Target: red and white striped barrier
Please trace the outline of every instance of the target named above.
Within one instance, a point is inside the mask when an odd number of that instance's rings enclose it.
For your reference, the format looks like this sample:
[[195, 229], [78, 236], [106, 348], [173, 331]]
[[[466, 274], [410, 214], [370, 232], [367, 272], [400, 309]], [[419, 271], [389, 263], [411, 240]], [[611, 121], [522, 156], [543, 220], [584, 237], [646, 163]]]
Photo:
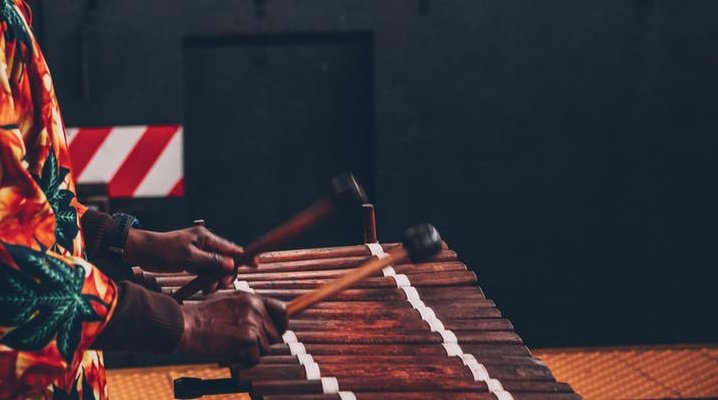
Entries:
[[80, 184], [107, 184], [109, 196], [113, 198], [162, 197], [184, 196], [183, 155], [183, 133], [181, 125], [154, 125], [149, 126], [96, 127], [90, 128], [67, 128], [67, 136], [75, 180]]

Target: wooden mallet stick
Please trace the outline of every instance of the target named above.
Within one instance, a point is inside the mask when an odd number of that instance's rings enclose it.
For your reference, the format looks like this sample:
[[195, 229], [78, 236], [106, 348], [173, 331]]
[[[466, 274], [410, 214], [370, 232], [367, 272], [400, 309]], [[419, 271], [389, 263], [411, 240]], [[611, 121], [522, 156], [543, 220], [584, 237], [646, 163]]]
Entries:
[[[244, 248], [244, 254], [241, 260], [236, 260], [238, 265], [246, 264], [253, 265], [255, 257], [260, 253], [275, 249], [280, 245], [306, 231], [335, 212], [354, 207], [358, 208], [367, 201], [366, 194], [361, 186], [352, 174], [342, 174], [332, 179], [332, 194], [315, 202], [302, 211], [296, 214], [287, 221], [261, 236]], [[172, 294], [173, 298], [180, 303], [184, 300], [222, 278], [225, 274], [219, 273], [199, 276]]]
[[436, 228], [429, 224], [420, 224], [406, 230], [402, 246], [391, 250], [382, 258], [373, 257], [362, 265], [348, 272], [339, 278], [324, 285], [313, 291], [299, 297], [287, 304], [287, 313], [290, 317], [329, 297], [346, 289], [360, 281], [390, 265], [407, 257], [413, 262], [419, 262], [429, 258], [441, 251], [441, 238]]

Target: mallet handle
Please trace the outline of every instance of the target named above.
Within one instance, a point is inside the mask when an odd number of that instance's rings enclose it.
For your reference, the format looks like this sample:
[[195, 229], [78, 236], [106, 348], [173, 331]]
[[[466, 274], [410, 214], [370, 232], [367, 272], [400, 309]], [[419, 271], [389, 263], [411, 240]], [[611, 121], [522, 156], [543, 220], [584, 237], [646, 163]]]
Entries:
[[276, 248], [290, 239], [306, 231], [333, 213], [336, 208], [335, 204], [331, 197], [327, 197], [317, 201], [285, 222], [268, 232], [264, 234], [244, 248], [245, 256], [245, 262], [254, 263], [254, 257], [259, 254]]
[[339, 278], [326, 284], [311, 292], [305, 294], [291, 301], [287, 306], [287, 315], [290, 317], [327, 298], [350, 287], [356, 283], [392, 264], [399, 260], [406, 258], [408, 254], [407, 250], [403, 247], [398, 247], [388, 252], [385, 257], [380, 258], [374, 257], [362, 265], [348, 272]]
[[[329, 196], [317, 201], [282, 224], [261, 236], [256, 240], [248, 245], [244, 249], [244, 255], [241, 260], [241, 264], [254, 264], [254, 258], [259, 254], [273, 249], [284, 243], [288, 240], [306, 231], [322, 220], [329, 216], [335, 211], [336, 207], [332, 197]], [[184, 300], [213, 283], [221, 279], [225, 275], [220, 273], [200, 275], [190, 282], [173, 293], [172, 297], [180, 303]]]

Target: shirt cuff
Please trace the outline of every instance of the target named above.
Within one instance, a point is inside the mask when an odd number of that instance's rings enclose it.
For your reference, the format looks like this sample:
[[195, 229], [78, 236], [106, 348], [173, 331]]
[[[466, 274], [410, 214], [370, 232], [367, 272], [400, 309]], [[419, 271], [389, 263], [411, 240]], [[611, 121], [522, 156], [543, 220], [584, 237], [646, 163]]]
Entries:
[[115, 223], [111, 215], [106, 213], [90, 209], [88, 209], [83, 215], [81, 219], [82, 231], [83, 231], [86, 250], [88, 259], [92, 260], [98, 257], [106, 255], [109, 247], [109, 240], [110, 234], [114, 228]]
[[182, 336], [184, 327], [184, 320], [181, 308], [172, 298], [166, 295], [152, 292], [140, 286], [130, 282], [121, 282], [117, 284], [118, 290], [118, 302], [113, 316], [90, 348], [105, 350], [149, 352], [164, 354], [169, 353], [176, 349]]

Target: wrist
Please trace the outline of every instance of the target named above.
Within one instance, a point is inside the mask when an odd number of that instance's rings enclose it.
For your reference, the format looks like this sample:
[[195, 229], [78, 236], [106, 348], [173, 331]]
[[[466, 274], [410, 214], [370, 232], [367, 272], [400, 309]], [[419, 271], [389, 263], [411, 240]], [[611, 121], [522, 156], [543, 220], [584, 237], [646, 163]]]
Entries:
[[129, 232], [132, 229], [140, 227], [139, 221], [134, 216], [120, 212], [112, 214], [113, 225], [112, 229], [109, 233], [108, 238], [109, 251], [119, 254], [123, 254], [126, 244]]
[[127, 262], [133, 264], [137, 264], [141, 263], [142, 257], [142, 250], [145, 244], [149, 239], [150, 232], [135, 228], [129, 228], [126, 241], [124, 245], [124, 250], [122, 254], [122, 259]]

